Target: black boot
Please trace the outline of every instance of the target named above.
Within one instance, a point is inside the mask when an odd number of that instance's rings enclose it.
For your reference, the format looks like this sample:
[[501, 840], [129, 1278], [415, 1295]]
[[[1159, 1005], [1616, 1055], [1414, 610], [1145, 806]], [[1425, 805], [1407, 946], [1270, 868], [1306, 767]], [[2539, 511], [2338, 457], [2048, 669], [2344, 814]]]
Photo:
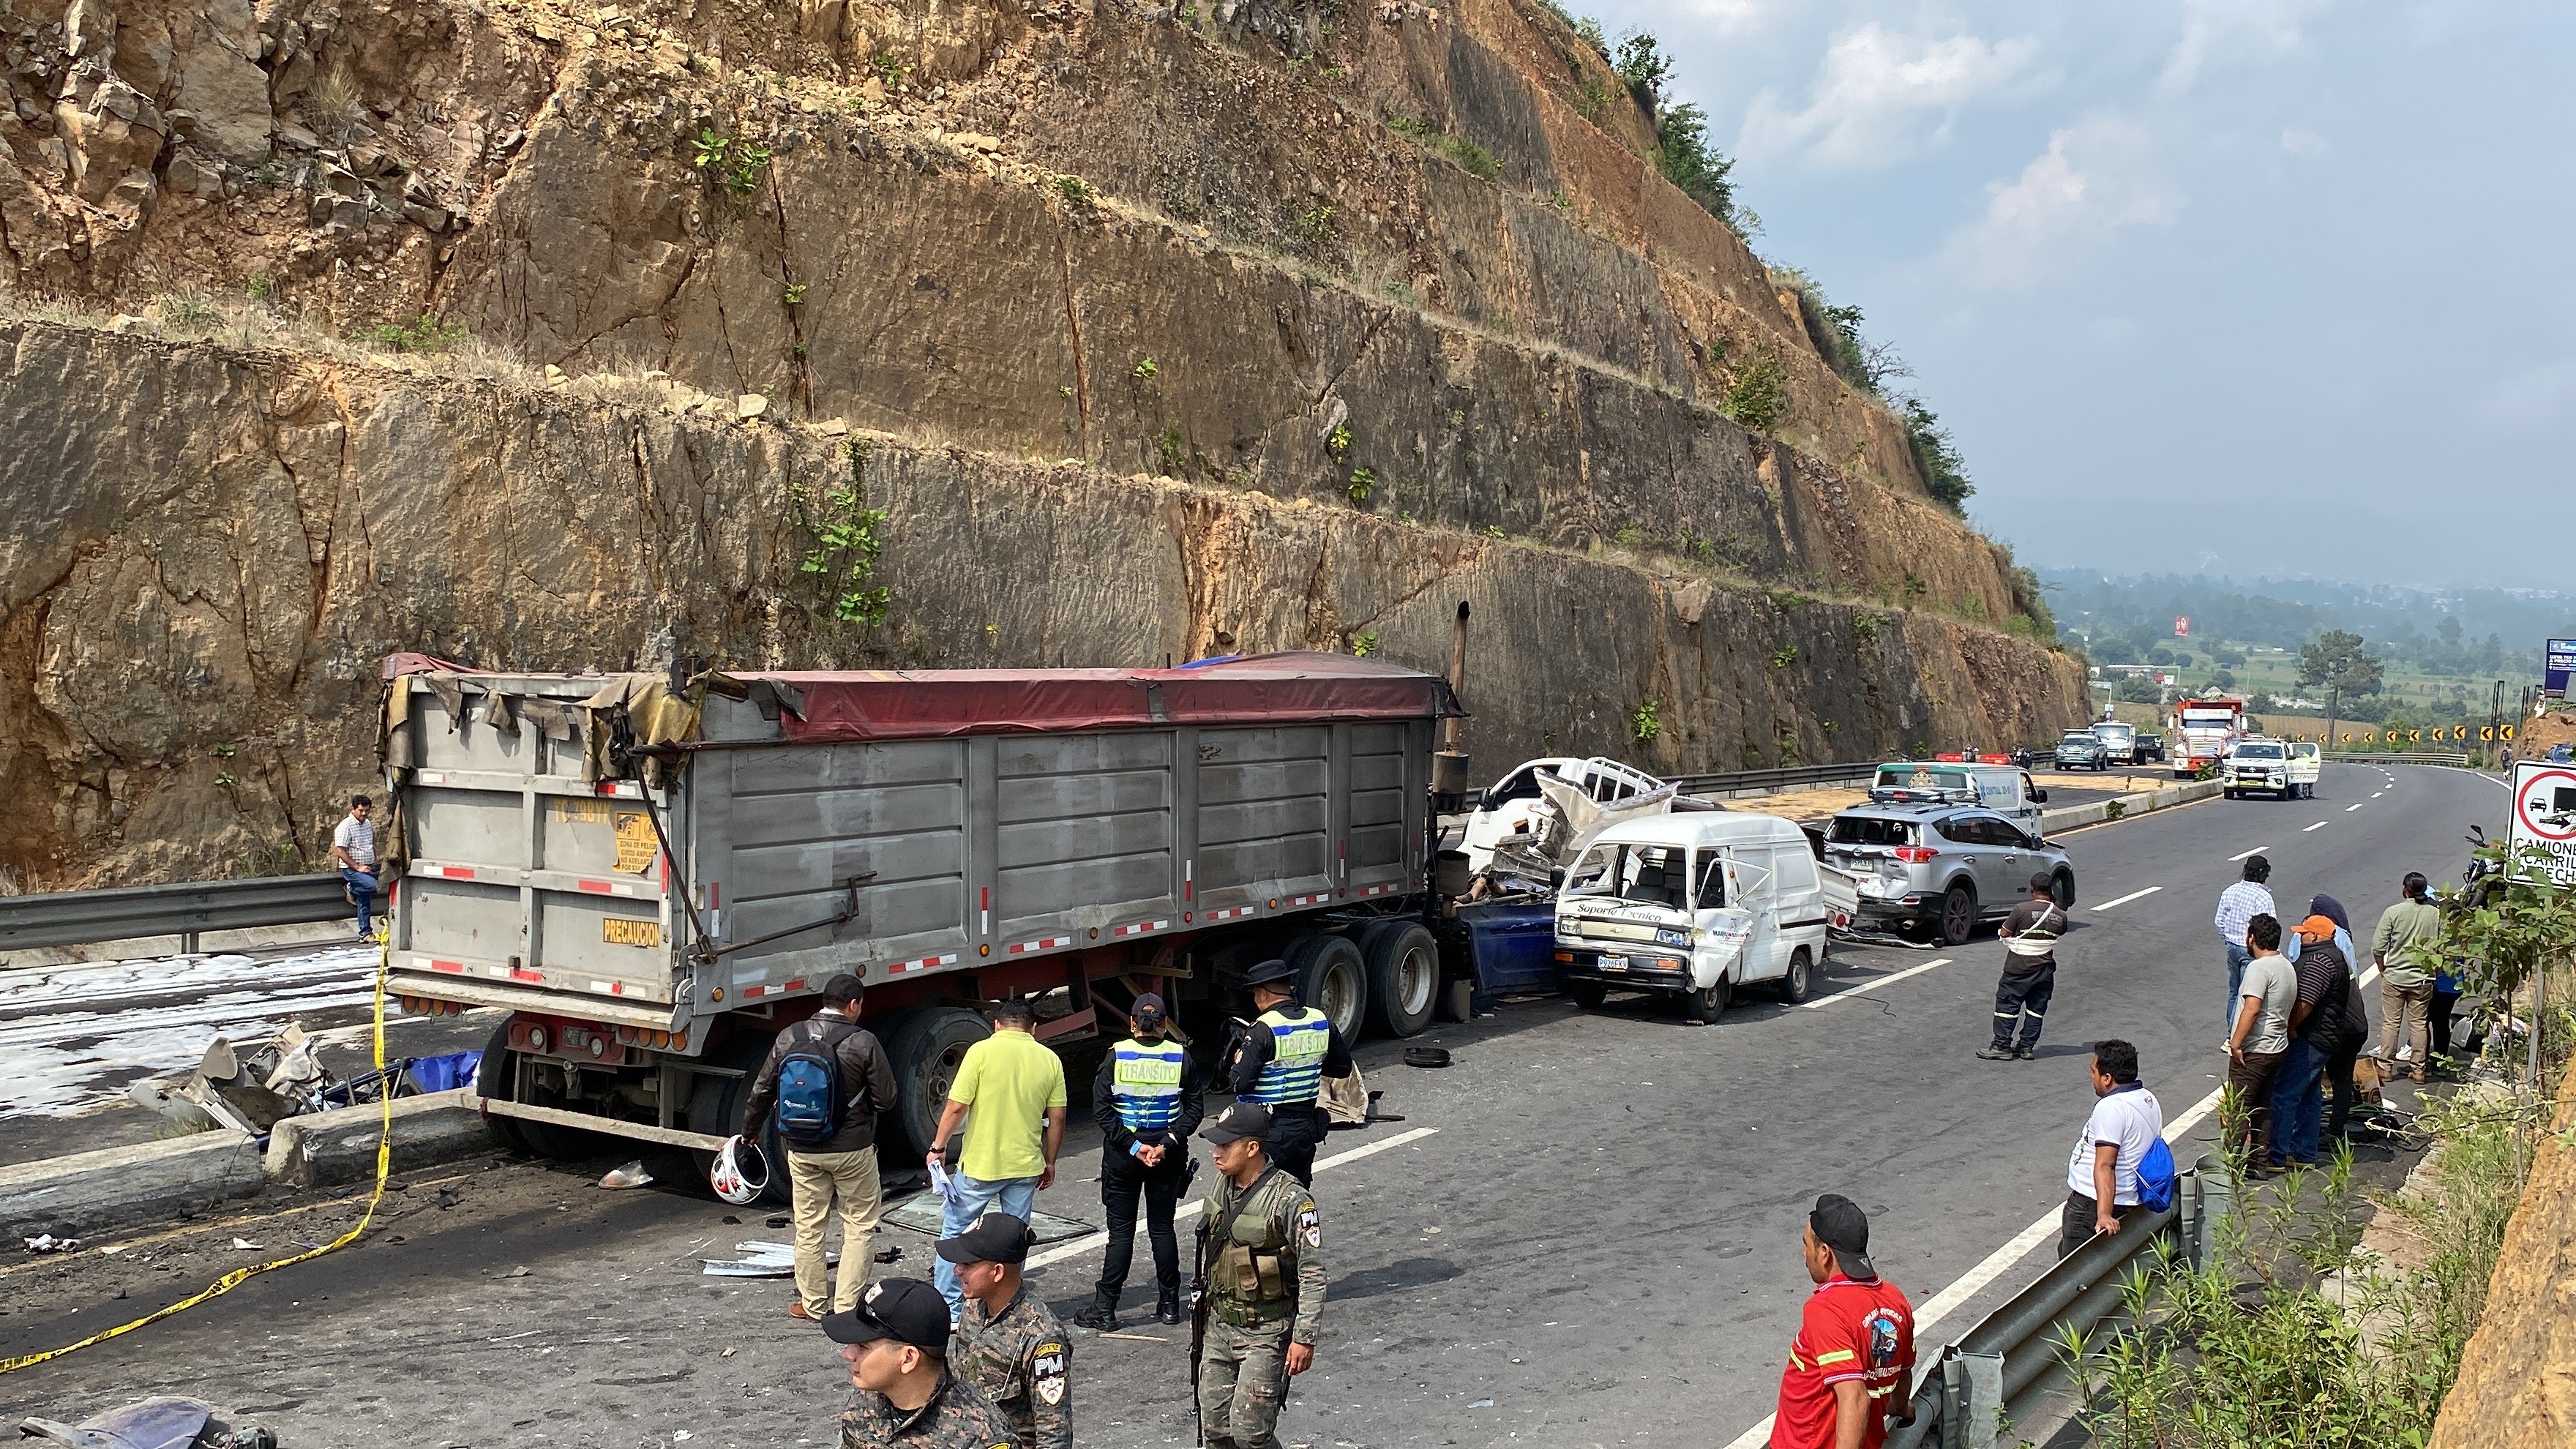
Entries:
[[1177, 1325], [1183, 1321], [1180, 1303], [1180, 1292], [1177, 1285], [1160, 1286], [1156, 1316], [1158, 1321], [1167, 1325]]
[[1075, 1314], [1074, 1321], [1077, 1325], [1101, 1331], [1115, 1331], [1118, 1326], [1116, 1315], [1118, 1293], [1096, 1287], [1093, 1301]]

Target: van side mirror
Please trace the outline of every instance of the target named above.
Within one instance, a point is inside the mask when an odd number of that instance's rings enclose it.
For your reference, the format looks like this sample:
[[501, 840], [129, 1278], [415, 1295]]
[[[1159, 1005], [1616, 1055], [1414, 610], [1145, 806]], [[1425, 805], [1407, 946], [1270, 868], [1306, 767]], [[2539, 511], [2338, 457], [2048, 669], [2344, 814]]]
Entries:
[[2029, 797], [2033, 803], [2045, 804], [2049, 796], [2045, 788], [2035, 786], [2031, 789]]

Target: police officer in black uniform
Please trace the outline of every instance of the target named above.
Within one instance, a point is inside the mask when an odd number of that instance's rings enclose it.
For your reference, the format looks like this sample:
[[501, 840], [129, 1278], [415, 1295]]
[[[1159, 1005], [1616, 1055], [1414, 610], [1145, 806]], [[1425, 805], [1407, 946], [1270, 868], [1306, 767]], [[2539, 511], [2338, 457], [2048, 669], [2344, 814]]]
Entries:
[[1327, 1133], [1327, 1118], [1317, 1103], [1322, 1077], [1349, 1075], [1354, 1069], [1347, 1044], [1320, 1009], [1298, 1006], [1291, 986], [1292, 968], [1281, 958], [1258, 963], [1245, 977], [1260, 1015], [1245, 1030], [1227, 1068], [1227, 1080], [1238, 1099], [1255, 1101], [1270, 1111], [1271, 1125], [1263, 1140], [1268, 1159], [1304, 1186], [1311, 1186], [1315, 1153]]

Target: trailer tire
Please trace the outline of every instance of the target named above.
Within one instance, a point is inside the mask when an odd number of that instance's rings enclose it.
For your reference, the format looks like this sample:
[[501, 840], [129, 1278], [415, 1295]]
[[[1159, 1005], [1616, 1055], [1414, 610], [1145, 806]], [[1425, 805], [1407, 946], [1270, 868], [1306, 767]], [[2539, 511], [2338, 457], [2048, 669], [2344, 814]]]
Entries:
[[916, 1157], [929, 1152], [951, 1086], [967, 1049], [991, 1034], [990, 1024], [979, 1012], [959, 1007], [932, 1007], [909, 1013], [891, 1028], [885, 1043], [897, 1084], [896, 1118]]
[[1292, 970], [1299, 1003], [1322, 1010], [1346, 1043], [1358, 1040], [1369, 1009], [1368, 972], [1359, 948], [1349, 939], [1336, 935], [1318, 934], [1299, 939], [1291, 945], [1285, 958]]
[[[481, 1055], [475, 1079], [477, 1100], [496, 1097], [506, 1098], [507, 1084], [514, 1084], [517, 1076], [517, 1056], [509, 1047], [509, 1025], [506, 1019], [496, 1026]], [[487, 1112], [483, 1114], [488, 1135], [498, 1149], [517, 1155], [533, 1155], [534, 1150], [520, 1131], [517, 1119]]]
[[1378, 922], [1363, 932], [1359, 944], [1366, 967], [1369, 990], [1370, 1020], [1387, 1035], [1400, 1039], [1415, 1036], [1427, 1028], [1434, 1016], [1441, 979], [1438, 944], [1427, 929], [1411, 919]]

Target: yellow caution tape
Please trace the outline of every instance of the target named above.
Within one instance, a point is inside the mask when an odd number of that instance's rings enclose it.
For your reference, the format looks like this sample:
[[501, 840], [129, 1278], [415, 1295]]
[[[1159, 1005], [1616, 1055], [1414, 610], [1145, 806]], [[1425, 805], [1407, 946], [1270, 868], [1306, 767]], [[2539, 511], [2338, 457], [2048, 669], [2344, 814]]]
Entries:
[[390, 952], [389, 943], [381, 945], [373, 1005], [373, 1060], [380, 1092], [382, 1119], [373, 1193], [359, 1222], [336, 1240], [282, 1259], [230, 1271], [199, 1292], [132, 1321], [108, 1329], [58, 1349], [0, 1360], [0, 1375], [37, 1365], [131, 1332], [222, 1295], [257, 1275], [324, 1256], [353, 1242], [366, 1232], [381, 1202], [389, 1174], [393, 1086], [383, 1078], [385, 1061], [384, 1006]]

